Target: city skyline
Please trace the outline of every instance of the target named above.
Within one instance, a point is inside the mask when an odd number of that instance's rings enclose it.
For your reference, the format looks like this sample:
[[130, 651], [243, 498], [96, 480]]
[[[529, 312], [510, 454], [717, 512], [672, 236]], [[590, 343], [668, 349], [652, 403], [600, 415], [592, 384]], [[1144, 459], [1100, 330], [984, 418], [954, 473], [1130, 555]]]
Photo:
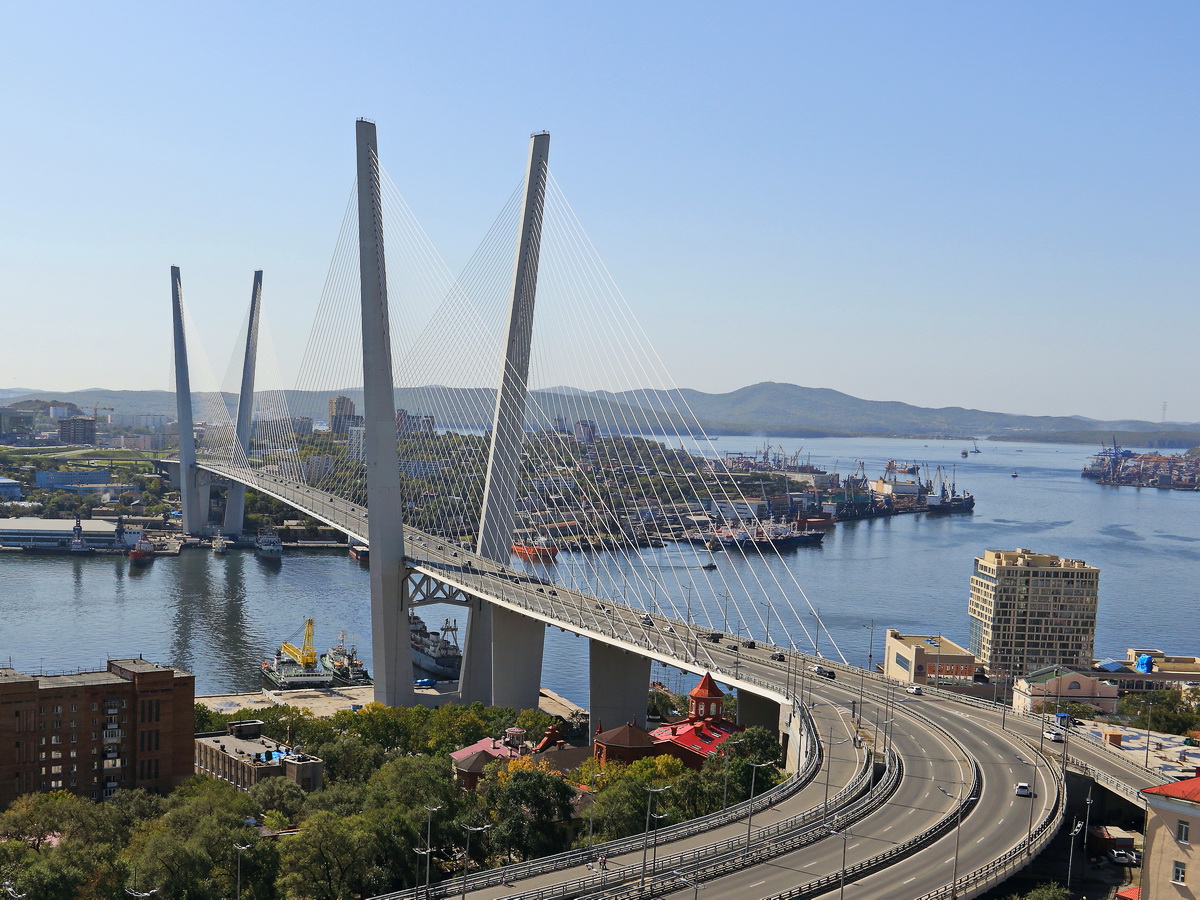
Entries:
[[[551, 167], [678, 385], [718, 393], [766, 380], [829, 388], [867, 399], [1023, 413], [1156, 420], [1200, 421], [1188, 329], [1170, 326], [1189, 311], [1196, 281], [1194, 42], [1200, 12], [1179, 3], [1144, 9], [1019, 5], [998, 8], [864, 5], [854, 10], [765, 4], [746, 13], [714, 5], [590, 9], [501, 4], [460, 14], [416, 6], [207, 8], [204, 17], [135, 3], [117, 17], [70, 3], [54, 20], [55, 55], [35, 36], [52, 27], [44, 11], [15, 9], [4, 45], [9, 69], [4, 293], [9, 332], [47, 338], [9, 343], [0, 385], [66, 392], [98, 385], [119, 389], [169, 389], [168, 265], [183, 267], [185, 292], [215, 363], [235, 345], [253, 269], [264, 268], [264, 309], [282, 360], [299, 359], [353, 180], [351, 122], [360, 115], [379, 122], [384, 165], [454, 270], [464, 265], [519, 178], [527, 133], [546, 128], [555, 136]], [[99, 362], [112, 345], [126, 349], [120, 368]], [[49, 352], [64, 325], [73, 350]]]

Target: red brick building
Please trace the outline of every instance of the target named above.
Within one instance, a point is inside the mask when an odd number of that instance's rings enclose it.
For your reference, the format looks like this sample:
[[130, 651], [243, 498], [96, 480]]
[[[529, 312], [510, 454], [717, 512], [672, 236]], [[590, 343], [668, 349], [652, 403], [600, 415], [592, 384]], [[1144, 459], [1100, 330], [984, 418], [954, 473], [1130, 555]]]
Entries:
[[195, 680], [191, 673], [139, 659], [109, 660], [107, 670], [48, 676], [29, 676], [8, 668], [0, 668], [0, 810], [24, 793], [64, 790], [92, 799], [105, 799], [118, 789], [142, 788], [165, 794], [193, 773], [193, 747]]
[[687, 720], [663, 725], [649, 732], [660, 752], [669, 752], [691, 768], [699, 770], [707, 758], [717, 752], [726, 739], [745, 729], [723, 717], [724, 694], [718, 687], [710, 674], [706, 673], [700, 682], [689, 694], [689, 707]]

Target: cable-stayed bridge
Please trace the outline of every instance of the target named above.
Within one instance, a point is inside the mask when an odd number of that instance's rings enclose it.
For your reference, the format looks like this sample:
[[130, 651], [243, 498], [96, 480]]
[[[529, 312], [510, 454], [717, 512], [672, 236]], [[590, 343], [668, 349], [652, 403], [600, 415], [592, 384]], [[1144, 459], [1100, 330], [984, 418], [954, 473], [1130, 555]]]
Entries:
[[[873, 728], [874, 753], [889, 744], [906, 775], [844, 822], [815, 826], [810, 796], [793, 826], [774, 822], [767, 846], [728, 840], [666, 858], [671, 868], [649, 873], [654, 894], [683, 889], [694, 880], [726, 880], [725, 896], [811, 897], [859, 879], [864, 896], [973, 896], [1031, 860], [1063, 822], [1065, 771], [1082, 771], [1130, 797], [1154, 778], [1074, 738], [1057, 758], [1040, 745], [1041, 723], [943, 694], [906, 707], [882, 678], [844, 665], [836, 645], [781, 556], [794, 536], [778, 520], [787, 490], [765, 490], [767, 478], [722, 464], [656, 357], [548, 171], [549, 135], [532, 135], [527, 172], [463, 273], [452, 277], [379, 165], [374, 124], [357, 123], [357, 176], [299, 376], [285, 391], [261, 328], [263, 273], [254, 278], [235, 402], [213, 378], [194, 384], [180, 271], [171, 270], [180, 435], [201, 435], [181, 442], [177, 473], [187, 533], [241, 532], [246, 486], [277, 499], [370, 545], [373, 661], [378, 701], [412, 704], [408, 609], [424, 603], [456, 603], [469, 610], [459, 699], [528, 708], [537, 705], [545, 627], [553, 625], [587, 638], [593, 727], [644, 717], [651, 659], [698, 674], [707, 671], [739, 691], [739, 719], [779, 731], [789, 770], [804, 780], [836, 763], [846, 772], [845, 810], [861, 802], [850, 784], [871, 766], [866, 749], [837, 748]], [[520, 874], [556, 882], [526, 896], [646, 896], [646, 883], [622, 884], [620, 875], [570, 874], [583, 860], [568, 855]], [[811, 884], [763, 887], [764, 863], [777, 851], [802, 853]], [[209, 523], [209, 491], [216, 481], [228, 484], [224, 523]], [[470, 888], [507, 894], [506, 874], [480, 873]], [[1032, 779], [1037, 799], [1014, 811], [1011, 783]], [[806, 676], [806, 666], [819, 658], [842, 675], [835, 681]], [[571, 554], [572, 566], [555, 566], [554, 553]], [[563, 386], [607, 385], [606, 392]], [[787, 864], [770, 870], [793, 878]]]
[[[212, 381], [197, 383], [179, 269], [171, 271], [180, 431], [202, 434], [195, 448], [182, 441], [180, 459], [185, 531], [241, 532], [245, 485], [264, 492], [371, 545], [372, 645], [378, 700], [412, 703], [407, 609], [425, 602], [457, 602], [469, 608], [460, 697], [522, 708], [537, 704], [545, 626], [554, 624], [589, 638], [593, 724], [643, 718], [652, 658], [693, 672], [716, 671], [730, 685], [740, 682], [742, 643], [838, 651], [778, 553], [797, 538], [783, 522], [790, 510], [785, 490], [769, 506], [761, 479], [724, 467], [657, 358], [549, 172], [549, 134], [532, 135], [526, 173], [465, 270], [453, 277], [378, 164], [373, 124], [358, 122], [358, 174], [299, 376], [291, 391], [265, 381], [272, 368], [263, 327], [262, 272], [253, 281], [236, 404]], [[780, 727], [779, 692], [761, 690], [741, 702], [742, 718]], [[229, 483], [223, 525], [208, 523], [208, 484], [214, 475]], [[558, 573], [553, 558], [571, 553], [570, 585]], [[612, 392], [563, 387], [571, 384], [617, 386]], [[514, 547], [533, 563], [512, 560]]]

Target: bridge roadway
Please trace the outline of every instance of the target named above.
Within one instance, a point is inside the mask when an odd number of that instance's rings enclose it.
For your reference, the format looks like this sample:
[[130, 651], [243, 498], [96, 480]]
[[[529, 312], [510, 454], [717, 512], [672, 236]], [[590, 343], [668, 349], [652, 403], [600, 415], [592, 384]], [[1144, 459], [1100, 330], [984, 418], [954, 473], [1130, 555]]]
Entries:
[[[955, 810], [954, 796], [970, 787], [954, 740], [977, 762], [982, 779], [979, 799], [964, 812], [958, 844], [959, 877], [1000, 857], [1019, 844], [1053, 806], [1058, 782], [1049, 776], [1049, 757], [1038, 757], [1036, 745], [1042, 726], [1031, 717], [1003, 716], [988, 704], [969, 704], [942, 692], [919, 698], [904, 694], [876, 674], [820, 660], [841, 677], [832, 681], [812, 676], [805, 668], [815, 659], [787, 651], [784, 663], [769, 660], [773, 646], [735, 652], [702, 639], [707, 630], [656, 615], [647, 627], [643, 611], [515, 572], [423, 532], [405, 526], [406, 553], [412, 570], [465, 592], [580, 635], [610, 643], [699, 675], [709, 670], [723, 683], [785, 703], [792, 692], [839, 704], [848, 716], [851, 701], [863, 696], [862, 722], [869, 735], [874, 721], [891, 722], [885, 729], [906, 763], [904, 782], [892, 801], [845, 832], [773, 861], [710, 882], [708, 897], [765, 897], [841, 870], [843, 850], [848, 867], [918, 833]], [[370, 542], [366, 510], [306, 485], [201, 459], [200, 467], [256, 488], [361, 540]], [[955, 835], [953, 827], [939, 840], [856, 882], [855, 892], [883, 898], [918, 897], [952, 880]], [[1067, 746], [1071, 759], [1123, 789], [1127, 796], [1154, 782], [1152, 777], [1089, 742], [1077, 739]], [[1033, 759], [1042, 760], [1037, 767], [1038, 796], [1031, 801], [1013, 794], [1015, 781], [1035, 782]], [[951, 733], [950, 743], [919, 719], [905, 714], [910, 709]], [[566, 870], [548, 878], [567, 882], [576, 874]], [[811, 786], [796, 802], [813, 802]], [[515, 896], [512, 890], [478, 896]], [[551, 896], [538, 890], [530, 896]]]

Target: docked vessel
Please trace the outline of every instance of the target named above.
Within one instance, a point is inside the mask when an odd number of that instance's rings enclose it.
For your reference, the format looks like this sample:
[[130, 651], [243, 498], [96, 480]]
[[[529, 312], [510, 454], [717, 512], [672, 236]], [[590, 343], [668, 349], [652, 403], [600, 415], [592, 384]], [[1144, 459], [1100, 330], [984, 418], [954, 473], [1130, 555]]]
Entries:
[[349, 557], [360, 562], [365, 563], [369, 562], [369, 546], [361, 544], [350, 544], [348, 550]]
[[88, 545], [83, 535], [83, 529], [81, 523], [80, 516], [76, 514], [75, 524], [72, 531], [73, 535], [69, 549], [70, 554], [79, 556], [86, 555], [93, 555], [96, 550]]
[[940, 466], [938, 467], [936, 481], [931, 484], [929, 493], [925, 496], [926, 512], [933, 514], [942, 514], [972, 511], [975, 505], [975, 499], [970, 493], [965, 491], [960, 494], [956, 489], [956, 485], [953, 476], [948, 483]]
[[764, 552], [785, 550], [800, 546], [820, 545], [825, 536], [825, 531], [799, 531], [789, 524], [774, 522], [763, 523], [756, 521], [746, 525], [726, 525], [709, 532], [704, 532], [691, 539], [694, 543], [701, 543], [712, 549], [725, 549], [736, 548], [744, 550], [756, 548]]
[[462, 662], [462, 652], [457, 641], [457, 622], [447, 618], [439, 633], [431, 633], [422, 619], [410, 610], [409, 615], [410, 635], [414, 664], [425, 671], [449, 680], [455, 680], [459, 678]]
[[155, 554], [155, 545], [150, 541], [143, 537], [137, 541], [128, 553], [128, 557], [132, 565], [143, 566], [147, 565], [153, 561]]
[[530, 541], [514, 542], [511, 548], [512, 553], [520, 558], [530, 561], [549, 561], [555, 559], [558, 553], [558, 548], [543, 537], [538, 537]]
[[358, 658], [356, 648], [352, 643], [348, 650], [345, 644], [345, 631], [339, 632], [338, 644], [319, 657], [322, 667], [330, 673], [335, 683], [351, 686], [374, 684], [363, 662]]
[[332, 686], [333, 676], [321, 666], [317, 658], [314, 642], [314, 622], [311, 618], [306, 620], [302, 644], [299, 648], [289, 641], [282, 642], [273, 659], [263, 661], [261, 668], [264, 679], [282, 689], [315, 688]]
[[283, 548], [282, 542], [277, 533], [268, 529], [263, 529], [257, 534], [255, 545], [255, 553], [260, 558], [272, 560], [278, 560], [282, 558]]
[[211, 542], [211, 550], [214, 555], [223, 555], [227, 553], [229, 543], [222, 535], [216, 535]]

